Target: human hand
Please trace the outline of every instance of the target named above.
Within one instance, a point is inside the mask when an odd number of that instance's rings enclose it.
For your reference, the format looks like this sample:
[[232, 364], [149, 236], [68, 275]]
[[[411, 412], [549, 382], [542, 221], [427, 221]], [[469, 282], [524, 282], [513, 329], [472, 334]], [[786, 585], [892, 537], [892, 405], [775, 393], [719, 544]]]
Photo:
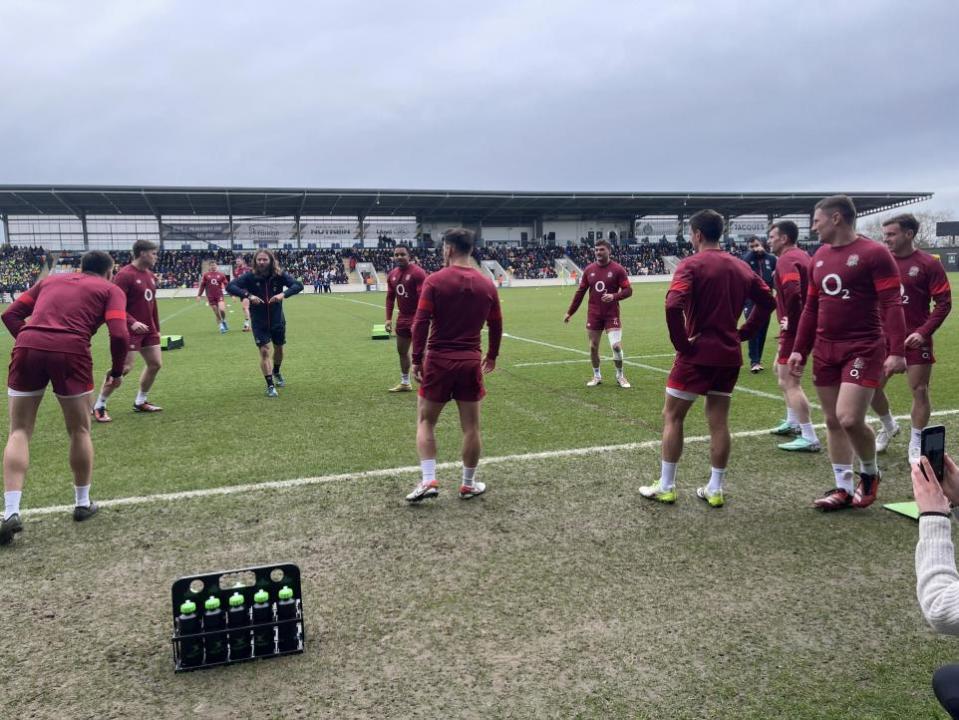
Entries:
[[787, 360], [787, 364], [790, 374], [796, 377], [801, 377], [804, 369], [802, 355], [797, 352], [792, 352]]
[[263, 300], [256, 295], [251, 294], [245, 299], [249, 300], [250, 304], [255, 305], [263, 304]]
[[483, 374], [488, 374], [494, 371], [496, 366], [496, 362], [495, 358], [490, 358], [487, 354], [487, 356], [483, 358], [482, 365], [482, 370]]
[[604, 293], [601, 297], [601, 301], [608, 304], [615, 300], [615, 296], [610, 293]]
[[914, 349], [918, 348], [926, 342], [925, 338], [919, 332], [914, 332], [907, 336], [905, 343], [905, 348]]
[[571, 315], [567, 313], [564, 318], [564, 323], [569, 323], [571, 316]]
[[393, 325], [391, 320], [387, 320], [385, 324], [385, 329], [388, 334], [392, 334], [392, 329]]
[[138, 335], [145, 334], [149, 332], [149, 327], [143, 323], [138, 321], [134, 321], [130, 327], [131, 332]]
[[894, 374], [904, 373], [906, 370], [906, 362], [904, 356], [894, 355], [889, 355], [883, 363], [883, 370], [886, 377], [889, 377]]
[[283, 293], [279, 293], [269, 298], [269, 304], [273, 304], [284, 301], [285, 297]]
[[411, 373], [413, 377], [417, 384], [422, 385], [423, 381], [422, 370], [422, 364], [413, 364], [411, 367]]
[[915, 500], [920, 513], [933, 512], [949, 514], [950, 510], [950, 503], [936, 477], [931, 465], [926, 457], [922, 455], [920, 462], [911, 466], [911, 473]]

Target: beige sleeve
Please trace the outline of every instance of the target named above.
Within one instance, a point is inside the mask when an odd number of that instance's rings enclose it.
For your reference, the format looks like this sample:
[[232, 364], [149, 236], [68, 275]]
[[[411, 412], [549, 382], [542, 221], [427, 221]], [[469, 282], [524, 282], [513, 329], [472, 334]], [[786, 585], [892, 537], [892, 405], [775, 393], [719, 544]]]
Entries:
[[934, 630], [941, 633], [959, 635], [959, 574], [956, 567], [955, 551], [951, 537], [951, 518], [939, 516], [923, 516], [919, 522], [919, 539], [915, 555], [917, 582], [917, 595], [924, 618]]

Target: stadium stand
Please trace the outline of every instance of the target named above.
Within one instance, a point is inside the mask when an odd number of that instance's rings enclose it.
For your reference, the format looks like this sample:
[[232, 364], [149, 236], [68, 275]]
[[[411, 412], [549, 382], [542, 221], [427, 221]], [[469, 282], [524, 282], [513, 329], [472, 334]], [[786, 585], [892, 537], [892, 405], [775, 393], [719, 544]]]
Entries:
[[49, 266], [47, 254], [42, 247], [20, 247], [2, 246], [0, 250], [0, 294], [21, 292], [26, 290], [35, 283], [45, 269]]

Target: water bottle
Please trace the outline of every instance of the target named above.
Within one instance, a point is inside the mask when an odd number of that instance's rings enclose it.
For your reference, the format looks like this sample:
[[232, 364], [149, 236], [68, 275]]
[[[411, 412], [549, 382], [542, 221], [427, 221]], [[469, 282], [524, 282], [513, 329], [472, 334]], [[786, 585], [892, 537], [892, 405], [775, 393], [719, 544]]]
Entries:
[[[183, 636], [200, 632], [200, 620], [196, 612], [196, 604], [191, 600], [187, 600], [180, 605], [180, 614], [177, 619], [178, 635]], [[180, 641], [180, 663], [182, 667], [194, 667], [202, 664], [203, 656], [203, 647], [201, 639], [185, 639]]]
[[250, 632], [249, 628], [250, 622], [249, 610], [245, 605], [244, 596], [237, 591], [229, 599], [229, 609], [227, 613], [228, 641], [230, 658], [232, 661], [250, 658]]
[[[203, 618], [203, 628], [205, 632], [225, 630], [225, 616], [220, 607], [220, 599], [212, 595], [205, 602], [205, 612]], [[206, 636], [204, 640], [207, 664], [222, 662], [226, 660], [227, 649], [223, 633]]]
[[[296, 616], [296, 601], [293, 596], [293, 590], [286, 585], [278, 592], [277, 615], [277, 621], [294, 620]], [[296, 621], [278, 625], [279, 647], [280, 652], [298, 649], [298, 634]]]
[[[275, 625], [266, 627], [256, 627], [253, 632], [254, 654], [259, 657], [275, 654], [274, 631]], [[273, 622], [273, 610], [269, 600], [269, 593], [263, 588], [254, 594], [254, 604], [252, 609], [254, 625]]]

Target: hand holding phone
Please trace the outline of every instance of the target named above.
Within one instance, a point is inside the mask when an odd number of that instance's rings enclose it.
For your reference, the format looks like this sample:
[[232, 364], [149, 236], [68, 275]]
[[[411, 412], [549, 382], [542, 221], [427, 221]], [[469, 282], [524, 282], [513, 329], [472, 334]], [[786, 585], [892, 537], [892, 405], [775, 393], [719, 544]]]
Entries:
[[920, 454], [928, 459], [930, 465], [935, 474], [935, 478], [926, 478], [930, 480], [934, 479], [942, 484], [945, 478], [945, 429], [943, 425], [924, 427], [921, 436]]

